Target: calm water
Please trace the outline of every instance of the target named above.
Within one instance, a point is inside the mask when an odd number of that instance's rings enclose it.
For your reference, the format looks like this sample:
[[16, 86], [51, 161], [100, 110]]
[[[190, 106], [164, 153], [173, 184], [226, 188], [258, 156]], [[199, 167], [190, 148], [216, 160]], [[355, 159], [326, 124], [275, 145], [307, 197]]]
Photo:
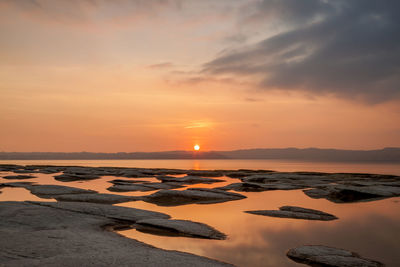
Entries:
[[[139, 232], [133, 229], [120, 232], [121, 234], [164, 249], [184, 251], [231, 263], [240, 266], [302, 266], [288, 259], [285, 254], [288, 249], [304, 244], [325, 245], [347, 249], [358, 253], [362, 256], [384, 262], [388, 266], [398, 266], [400, 259], [400, 198], [391, 198], [372, 202], [345, 204], [336, 204], [325, 200], [308, 198], [300, 189], [291, 191], [270, 191], [255, 193], [241, 193], [249, 197], [246, 199], [216, 204], [202, 205], [197, 204], [174, 207], [162, 207], [140, 201], [117, 204], [121, 206], [140, 208], [167, 213], [175, 219], [185, 219], [205, 223], [228, 235], [228, 240], [210, 240], [181, 237], [172, 237], [158, 236]], [[400, 174], [400, 166], [392, 164], [355, 164], [270, 161], [202, 160], [195, 161], [189, 160], [99, 161], [10, 161], [6, 163], [64, 165], [99, 166], [151, 167], [194, 169], [237, 169], [241, 168], [262, 169], [271, 169], [281, 171], [297, 171], [358, 172]], [[336, 215], [340, 219], [333, 221], [312, 221], [266, 217], [244, 213], [245, 210], [276, 209], [284, 205], [293, 205], [325, 211]], [[41, 184], [57, 184], [96, 190], [105, 193], [110, 193], [106, 188], [112, 185], [107, 182], [116, 178], [106, 176], [96, 180], [81, 182], [60, 182], [55, 180], [52, 175], [34, 174], [39, 177], [31, 180]], [[20, 188], [3, 188], [0, 200], [27, 200], [50, 201], [33, 196], [27, 190]], [[209, 185], [194, 185], [198, 187], [216, 187], [239, 181], [223, 176], [226, 182]], [[122, 195], [146, 195], [154, 192], [127, 192]], [[0, 178], [0, 183], [13, 181]], [[0, 176], [8, 174], [3, 172]]]

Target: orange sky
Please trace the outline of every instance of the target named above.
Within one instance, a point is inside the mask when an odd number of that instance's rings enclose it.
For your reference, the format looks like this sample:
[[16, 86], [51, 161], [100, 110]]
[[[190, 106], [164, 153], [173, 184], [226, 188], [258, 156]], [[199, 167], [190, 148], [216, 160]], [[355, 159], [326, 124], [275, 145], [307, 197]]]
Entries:
[[[116, 1], [112, 5], [102, 1], [43, 1], [37, 6], [31, 1], [0, 1], [0, 8], [0, 141], [0, 151], [91, 151], [95, 152], [189, 150], [196, 142], [205, 150], [226, 150], [246, 148], [311, 147], [357, 149], [373, 149], [391, 146], [400, 146], [400, 100], [395, 96], [376, 101], [362, 95], [348, 95], [325, 90], [310, 90], [303, 86], [297, 90], [278, 87], [260, 88], [259, 78], [251, 75], [210, 71], [203, 69], [226, 51], [247, 50], [255, 43], [294, 26], [285, 24], [272, 27], [274, 23], [255, 25], [253, 21], [246, 25], [241, 9], [251, 13], [251, 5], [258, 1], [199, 1], [148, 1]], [[246, 39], [239, 39], [245, 33]]]

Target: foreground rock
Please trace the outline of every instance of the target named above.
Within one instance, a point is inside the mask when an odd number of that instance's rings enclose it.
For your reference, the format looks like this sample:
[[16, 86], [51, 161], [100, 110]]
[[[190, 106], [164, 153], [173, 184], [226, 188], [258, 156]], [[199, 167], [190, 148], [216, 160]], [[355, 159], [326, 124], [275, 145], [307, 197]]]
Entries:
[[251, 182], [244, 182], [242, 183], [233, 183], [223, 187], [219, 187], [216, 189], [225, 190], [231, 190], [239, 192], [260, 192], [272, 190], [287, 190], [302, 189], [306, 187], [302, 185], [280, 184], [263, 184]]
[[182, 177], [162, 176], [157, 176], [155, 177], [163, 182], [173, 182], [185, 184], [197, 184], [201, 183], [206, 184], [210, 184], [220, 182], [224, 182], [225, 180], [209, 178], [207, 178], [196, 176], [189, 175], [187, 176]]
[[129, 185], [137, 183], [149, 183], [149, 181], [141, 180], [131, 180], [119, 179], [115, 179], [107, 182], [117, 185], [115, 184], [120, 185]]
[[11, 175], [7, 176], [3, 176], [2, 178], [7, 179], [15, 179], [19, 180], [28, 179], [36, 178], [36, 176], [30, 175]]
[[0, 188], [5, 187], [14, 187], [18, 188], [20, 187], [25, 188], [30, 186], [34, 184], [33, 182], [8, 182], [6, 183], [0, 183]]
[[168, 219], [171, 217], [168, 215], [163, 213], [145, 210], [139, 209], [116, 206], [103, 204], [90, 203], [68, 202], [39, 202], [29, 201], [29, 203], [44, 206], [87, 214], [107, 217], [108, 218], [127, 221], [135, 222], [140, 220], [149, 219]]
[[326, 187], [304, 190], [304, 193], [310, 197], [318, 199], [320, 198], [324, 198], [332, 202], [339, 203], [345, 203], [365, 201], [372, 201], [385, 198], [400, 196], [400, 187], [394, 186], [381, 185], [365, 186], [341, 185], [332, 185]]
[[247, 211], [244, 212], [257, 215], [269, 216], [272, 217], [289, 218], [298, 219], [315, 220], [319, 220], [326, 221], [338, 219], [337, 217], [331, 214], [316, 210], [292, 206], [284, 206], [279, 208], [279, 210], [263, 210]]
[[79, 202], [101, 203], [104, 204], [113, 204], [127, 202], [140, 200], [140, 197], [131, 196], [127, 196], [112, 194], [107, 194], [97, 193], [93, 194], [89, 193], [91, 194], [76, 194], [58, 195], [53, 197], [58, 201]]
[[21, 202], [0, 202], [0, 266], [64, 266], [68, 267], [79, 266], [196, 266], [232, 266], [224, 263], [187, 253], [159, 249], [105, 230], [104, 225], [117, 226], [118, 222], [109, 218], [27, 203]]
[[148, 196], [142, 197], [142, 200], [151, 203], [161, 206], [175, 206], [189, 204], [206, 204], [219, 203], [228, 201], [244, 199], [246, 197], [240, 194], [230, 192], [226, 192], [222, 190], [213, 189], [197, 188], [192, 188], [180, 191], [176, 190], [161, 190]]
[[207, 225], [202, 223], [194, 222], [186, 220], [178, 220], [156, 219], [147, 219], [136, 222], [138, 226], [136, 228], [138, 231], [152, 233], [152, 234], [182, 236], [221, 240], [226, 238], [226, 235]]
[[136, 183], [138, 184], [115, 184], [107, 189], [107, 190], [115, 192], [125, 192], [142, 191], [140, 192], [152, 191], [162, 189], [174, 189], [183, 187], [182, 185], [175, 183], [144, 183], [140, 184]]
[[66, 182], [78, 181], [85, 180], [92, 180], [100, 178], [100, 176], [92, 174], [73, 174], [65, 173], [60, 175], [54, 176], [55, 179], [59, 181]]
[[93, 194], [97, 193], [97, 192], [93, 190], [89, 190], [72, 187], [63, 186], [55, 185], [28, 185], [24, 187], [32, 192], [31, 193], [37, 196], [44, 198], [52, 198], [56, 196], [63, 195], [68, 195], [89, 194]]
[[362, 258], [357, 254], [346, 250], [323, 246], [303, 246], [291, 249], [287, 252], [287, 256], [294, 261], [312, 266], [341, 267], [378, 267], [385, 265], [381, 263], [376, 261]]

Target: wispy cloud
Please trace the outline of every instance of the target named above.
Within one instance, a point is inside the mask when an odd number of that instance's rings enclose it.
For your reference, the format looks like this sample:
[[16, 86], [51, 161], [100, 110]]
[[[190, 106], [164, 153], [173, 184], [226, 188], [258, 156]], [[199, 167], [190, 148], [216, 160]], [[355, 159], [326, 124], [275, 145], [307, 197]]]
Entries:
[[209, 122], [201, 121], [199, 122], [194, 122], [190, 124], [185, 126], [184, 128], [186, 129], [201, 128], [210, 128], [213, 124]]
[[169, 69], [175, 66], [174, 65], [174, 64], [170, 62], [165, 62], [161, 63], [149, 65], [147, 67], [151, 69]]

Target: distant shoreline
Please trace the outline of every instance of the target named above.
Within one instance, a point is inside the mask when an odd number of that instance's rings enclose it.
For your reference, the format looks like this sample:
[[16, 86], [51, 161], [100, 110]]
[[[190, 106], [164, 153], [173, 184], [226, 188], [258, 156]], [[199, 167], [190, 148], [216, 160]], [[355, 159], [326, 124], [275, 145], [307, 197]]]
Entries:
[[386, 148], [378, 150], [350, 150], [328, 149], [308, 148], [304, 149], [292, 148], [286, 148], [282, 149], [253, 149], [226, 151], [202, 151], [198, 152], [190, 151], [141, 152], [98, 153], [90, 152], [0, 152], [0, 160], [174, 160], [197, 159], [203, 159], [216, 160], [220, 159], [229, 160], [285, 160], [323, 162], [338, 162], [343, 163], [348, 162], [357, 163], [355, 162], [388, 163], [400, 163], [400, 148]]

